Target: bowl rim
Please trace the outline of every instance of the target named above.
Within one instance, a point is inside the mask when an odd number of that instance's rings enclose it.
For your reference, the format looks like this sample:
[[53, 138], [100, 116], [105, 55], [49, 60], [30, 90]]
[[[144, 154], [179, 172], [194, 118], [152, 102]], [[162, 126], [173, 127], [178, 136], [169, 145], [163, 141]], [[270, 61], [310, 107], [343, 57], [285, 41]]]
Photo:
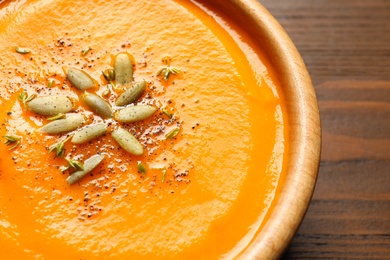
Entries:
[[260, 44], [268, 55], [269, 60], [276, 71], [280, 81], [287, 107], [290, 141], [289, 158], [285, 182], [271, 212], [270, 216], [261, 230], [238, 257], [244, 259], [277, 259], [282, 255], [298, 229], [308, 209], [315, 187], [319, 167], [321, 148], [321, 128], [318, 104], [311, 79], [303, 60], [294, 44], [283, 28], [267, 9], [256, 0], [222, 0], [209, 0], [225, 10], [234, 11], [234, 20], [239, 24], [245, 24], [245, 29], [254, 39], [256, 44]]

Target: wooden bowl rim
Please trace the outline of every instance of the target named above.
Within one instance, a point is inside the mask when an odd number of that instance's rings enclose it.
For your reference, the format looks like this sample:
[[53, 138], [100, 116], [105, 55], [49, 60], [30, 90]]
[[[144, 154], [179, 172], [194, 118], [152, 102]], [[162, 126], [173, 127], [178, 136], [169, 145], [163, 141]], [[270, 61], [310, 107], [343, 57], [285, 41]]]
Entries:
[[311, 79], [303, 60], [292, 41], [278, 22], [257, 0], [223, 0], [218, 5], [222, 8], [226, 8], [234, 12], [235, 21], [242, 25], [245, 24], [245, 30], [250, 33], [268, 54], [271, 63], [279, 74], [282, 88], [287, 102], [288, 120], [290, 128], [290, 148], [286, 179], [278, 199], [265, 225], [239, 257], [243, 259], [276, 259], [280, 257], [289, 244], [300, 225], [308, 208], [315, 187], [320, 159], [321, 141], [321, 129], [318, 105]]

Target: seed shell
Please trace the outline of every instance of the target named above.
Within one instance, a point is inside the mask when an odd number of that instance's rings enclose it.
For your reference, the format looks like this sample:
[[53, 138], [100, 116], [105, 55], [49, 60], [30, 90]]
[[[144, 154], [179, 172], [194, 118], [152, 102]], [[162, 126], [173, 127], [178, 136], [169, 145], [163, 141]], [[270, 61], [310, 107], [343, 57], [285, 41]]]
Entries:
[[84, 118], [83, 115], [79, 114], [73, 114], [75, 115], [70, 115], [68, 116], [64, 119], [56, 120], [49, 123], [38, 129], [38, 131], [39, 131], [46, 134], [52, 134], [50, 135], [70, 132], [76, 129], [84, 122]]
[[144, 80], [134, 84], [119, 96], [116, 102], [116, 105], [119, 106], [125, 106], [134, 102], [139, 99], [142, 95], [146, 88], [146, 84], [145, 80]]
[[123, 85], [130, 84], [133, 80], [133, 66], [132, 62], [128, 53], [124, 52], [117, 55], [116, 55], [114, 63], [115, 78], [117, 86], [118, 85]]
[[65, 113], [69, 112], [73, 109], [73, 105], [71, 101], [68, 97], [59, 95], [55, 96], [52, 96], [38, 97], [32, 100], [27, 103], [28, 108], [33, 112], [40, 115], [47, 116], [52, 116], [57, 115], [61, 113]]
[[138, 105], [140, 106], [135, 106], [127, 107], [116, 112], [114, 117], [117, 121], [127, 123], [135, 122], [143, 120], [151, 116], [155, 113], [157, 109], [153, 106], [149, 105]]
[[82, 95], [82, 99], [87, 106], [95, 113], [103, 118], [112, 118], [113, 114], [112, 110], [110, 106], [104, 99], [97, 95], [86, 92]]
[[119, 127], [120, 128], [116, 129], [112, 132], [112, 136], [117, 143], [125, 150], [131, 154], [136, 155], [142, 155], [143, 153], [143, 148], [140, 142], [129, 132], [123, 128]]
[[101, 136], [107, 132], [107, 128], [105, 124], [97, 124], [93, 125], [89, 125], [81, 129], [75, 133], [71, 141], [72, 143], [77, 144], [81, 144], [92, 140], [97, 138]]
[[103, 161], [104, 157], [103, 155], [97, 155], [97, 154], [92, 156], [84, 162], [84, 170], [79, 171], [75, 172], [66, 179], [67, 183], [71, 185], [73, 184], [82, 178], [90, 172], [96, 167]]
[[79, 69], [73, 68], [72, 67], [66, 69], [66, 73], [67, 77], [73, 86], [77, 88], [79, 90], [85, 90], [89, 88], [96, 87], [96, 83], [94, 79], [84, 71]]

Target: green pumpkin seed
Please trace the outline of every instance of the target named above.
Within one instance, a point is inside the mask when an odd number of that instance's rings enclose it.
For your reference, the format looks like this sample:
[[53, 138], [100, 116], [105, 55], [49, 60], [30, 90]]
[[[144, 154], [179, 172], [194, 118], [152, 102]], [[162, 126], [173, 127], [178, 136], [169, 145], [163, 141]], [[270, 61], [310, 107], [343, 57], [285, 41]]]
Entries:
[[112, 110], [110, 106], [104, 99], [97, 95], [86, 92], [82, 95], [82, 99], [87, 106], [95, 113], [103, 118], [112, 118], [113, 114]]
[[95, 81], [92, 77], [82, 70], [81, 70], [74, 68], [67, 68], [66, 73], [67, 77], [73, 86], [77, 88], [79, 90], [83, 90], [94, 87], [97, 85]]
[[120, 53], [115, 57], [114, 66], [116, 84], [119, 85], [123, 85], [130, 84], [133, 80], [133, 65], [128, 53]]
[[16, 148], [21, 142], [21, 137], [18, 136], [6, 135], [3, 137], [7, 140], [4, 143], [4, 144], [10, 146], [8, 145], [13, 145], [7, 150], [11, 150]]
[[108, 69], [104, 71], [102, 71], [102, 73], [104, 77], [107, 82], [113, 82], [111, 81], [115, 80], [115, 73], [114, 69]]
[[117, 143], [125, 150], [131, 154], [136, 155], [142, 155], [143, 153], [143, 148], [140, 142], [129, 132], [123, 128], [119, 127], [119, 128], [115, 130], [112, 132], [112, 136]]
[[140, 162], [139, 162], [137, 166], [138, 172], [144, 175], [145, 173], [146, 175], [147, 170], [145, 166], [145, 165]]
[[135, 83], [128, 89], [119, 96], [116, 102], [116, 105], [119, 106], [124, 106], [130, 104], [134, 102], [140, 98], [146, 88], [146, 83], [144, 79], [143, 81]]
[[101, 136], [107, 132], [107, 128], [105, 124], [96, 124], [94, 125], [89, 125], [81, 129], [75, 133], [71, 141], [72, 143], [79, 144], [87, 142], [97, 138]]
[[83, 56], [87, 55], [90, 50], [92, 50], [92, 48], [90, 47], [88, 47], [86, 48], [81, 51], [81, 55]]
[[47, 116], [52, 116], [57, 115], [61, 113], [65, 113], [69, 112], [73, 109], [73, 105], [71, 101], [68, 97], [59, 95], [57, 96], [53, 96], [39, 97], [32, 100], [27, 103], [28, 108], [33, 112], [40, 115]]
[[180, 128], [176, 128], [172, 130], [167, 134], [166, 135], [165, 134], [166, 140], [170, 140], [174, 138], [179, 134], [180, 130]]
[[70, 132], [76, 129], [83, 123], [85, 119], [84, 118], [81, 114], [73, 114], [75, 115], [70, 115], [63, 119], [56, 120], [45, 125], [39, 129], [37, 130], [39, 131], [46, 134], [58, 134]]
[[73, 184], [82, 178], [90, 172], [95, 168], [103, 161], [104, 157], [103, 155], [96, 155], [98, 154], [91, 156], [90, 158], [85, 161], [83, 166], [84, 170], [79, 171], [75, 172], [66, 179], [67, 183], [71, 185]]
[[117, 121], [122, 122], [128, 123], [140, 121], [145, 119], [151, 116], [155, 113], [157, 109], [155, 107], [148, 105], [140, 105], [138, 106], [133, 106], [122, 109], [116, 112], [114, 117]]

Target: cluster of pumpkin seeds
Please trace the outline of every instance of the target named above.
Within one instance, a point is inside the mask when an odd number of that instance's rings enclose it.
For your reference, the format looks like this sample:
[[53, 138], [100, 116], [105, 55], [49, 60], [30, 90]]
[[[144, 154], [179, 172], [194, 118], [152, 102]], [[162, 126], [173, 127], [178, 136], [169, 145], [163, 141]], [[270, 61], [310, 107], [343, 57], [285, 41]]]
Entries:
[[[115, 112], [106, 100], [98, 95], [88, 92], [88, 90], [97, 86], [97, 82], [88, 74], [84, 71], [76, 68], [70, 67], [65, 69], [66, 77], [70, 81], [71, 85], [81, 92], [81, 99], [89, 108], [94, 114], [99, 116], [103, 119], [108, 119], [112, 118], [118, 122], [123, 123], [128, 123], [141, 121], [150, 117], [157, 111], [156, 107], [149, 105], [133, 105], [142, 95], [146, 88], [146, 84], [145, 80], [139, 81], [134, 83], [133, 72], [133, 63], [128, 53], [123, 52], [116, 55], [114, 62], [114, 68], [102, 72], [104, 77], [109, 83], [126, 90], [116, 99], [115, 106], [116, 104]], [[85, 126], [79, 129], [86, 121], [85, 115], [78, 113], [70, 113], [74, 108], [72, 100], [65, 95], [45, 96], [39, 97], [35, 94], [29, 97], [24, 91], [19, 97], [25, 108], [39, 115], [48, 117], [47, 119], [51, 122], [38, 129], [38, 131], [48, 135], [64, 134], [76, 131], [64, 140], [54, 145], [50, 148], [50, 152], [55, 152], [55, 156], [64, 157], [65, 152], [64, 148], [65, 142], [69, 141], [74, 144], [82, 144], [90, 141], [110, 132], [105, 123], [98, 123]], [[122, 127], [118, 126], [109, 133], [119, 146], [129, 153], [138, 156], [144, 153], [142, 144], [129, 131]], [[103, 161], [104, 155], [96, 154], [85, 160], [84, 165], [72, 160], [68, 160], [70, 166], [77, 170], [67, 178], [67, 183], [72, 184], [76, 182], [91, 171]], [[175, 72], [164, 72], [166, 77], [171, 73], [176, 73], [181, 72], [175, 68]], [[106, 90], [102, 96], [108, 95]], [[160, 76], [161, 72], [160, 70], [157, 75]]]

